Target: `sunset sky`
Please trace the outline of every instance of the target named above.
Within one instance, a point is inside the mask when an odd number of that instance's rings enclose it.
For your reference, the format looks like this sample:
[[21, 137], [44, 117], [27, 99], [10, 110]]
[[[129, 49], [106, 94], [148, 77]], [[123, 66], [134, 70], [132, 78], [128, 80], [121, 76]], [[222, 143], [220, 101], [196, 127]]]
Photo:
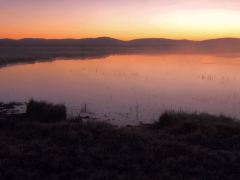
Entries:
[[81, 38], [107, 36], [126, 40], [130, 39], [151, 37], [162, 38], [187, 39], [193, 39], [197, 40], [213, 38], [228, 37], [240, 37], [240, 0], [43, 0], [39, 1], [35, 0], [0, 0], [0, 38], [13, 38], [17, 39], [22, 38]]

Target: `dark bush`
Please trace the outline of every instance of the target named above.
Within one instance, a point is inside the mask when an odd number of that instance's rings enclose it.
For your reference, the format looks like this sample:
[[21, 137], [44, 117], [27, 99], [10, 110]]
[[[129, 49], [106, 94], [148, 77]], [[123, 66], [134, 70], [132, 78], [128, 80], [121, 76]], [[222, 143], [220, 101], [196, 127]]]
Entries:
[[27, 109], [26, 113], [28, 117], [37, 121], [44, 122], [55, 122], [63, 120], [67, 119], [66, 118], [66, 107], [63, 105], [55, 105], [48, 103], [41, 101], [43, 102], [39, 102], [32, 100], [30, 100], [27, 105]]

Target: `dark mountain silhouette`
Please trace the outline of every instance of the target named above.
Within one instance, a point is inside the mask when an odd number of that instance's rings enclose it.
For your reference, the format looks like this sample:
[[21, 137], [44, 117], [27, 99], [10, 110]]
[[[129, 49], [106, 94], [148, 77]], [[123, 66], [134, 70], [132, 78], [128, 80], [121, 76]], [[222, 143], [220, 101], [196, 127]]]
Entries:
[[173, 43], [187, 43], [192, 41], [186, 40], [175, 40], [171, 39], [157, 38], [146, 38], [144, 39], [137, 39], [128, 41], [127, 43], [133, 45], [159, 45]]
[[5, 46], [26, 45], [34, 45], [38, 46], [45, 45], [51, 45], [55, 46], [60, 45], [124, 45], [122, 46], [131, 45], [158, 45], [178, 43], [184, 43], [191, 42], [193, 41], [183, 40], [177, 40], [158, 38], [138, 39], [128, 41], [124, 41], [112, 38], [106, 37], [98, 37], [100, 38], [95, 38], [75, 39], [41, 39], [27, 38], [18, 40], [8, 39], [0, 39], [0, 44], [1, 46]]
[[27, 38], [18, 40], [6, 39], [0, 39], [0, 46], [43, 46], [73, 46], [92, 45], [121, 45], [125, 42], [123, 41], [111, 38], [105, 37], [101, 37], [99, 38], [94, 38], [76, 39], [41, 39]]
[[224, 52], [226, 51], [231, 52], [236, 52], [240, 50], [240, 39], [236, 38], [221, 38], [219, 39], [213, 39], [202, 41], [198, 43], [198, 47], [199, 47], [203, 50], [213, 51], [217, 51], [220, 50]]
[[153, 38], [137, 39], [128, 41], [124, 41], [112, 38], [106, 37], [100, 37], [98, 38], [73, 39], [39, 39], [29, 38], [17, 40], [9, 39], [0, 39], [0, 46], [101, 46], [120, 46], [124, 47], [133, 46], [140, 46], [151, 47], [162, 46], [176, 48], [186, 48], [204, 50], [215, 50], [219, 49], [228, 50], [235, 50], [240, 49], [240, 39], [236, 38], [227, 38], [213, 39], [201, 41], [183, 40], [178, 40], [159, 38]]
[[234, 43], [232, 44], [236, 43], [240, 43], [240, 38], [221, 38], [217, 39], [212, 39], [201, 41], [201, 43], [223, 43], [221, 44], [228, 43]]
[[229, 38], [213, 39], [201, 41], [182, 40], [178, 40], [158, 38], [134, 39], [136, 40], [124, 41], [107, 37], [101, 37], [97, 38], [73, 39], [39, 39], [29, 38], [17, 40], [9, 39], [0, 39], [0, 66], [17, 63], [25, 63], [34, 62], [37, 60], [50, 60], [58, 58], [77, 58], [75, 59], [89, 58], [104, 57], [115, 54], [135, 54], [158, 53], [229, 53], [236, 54], [240, 52], [240, 39], [234, 38]]

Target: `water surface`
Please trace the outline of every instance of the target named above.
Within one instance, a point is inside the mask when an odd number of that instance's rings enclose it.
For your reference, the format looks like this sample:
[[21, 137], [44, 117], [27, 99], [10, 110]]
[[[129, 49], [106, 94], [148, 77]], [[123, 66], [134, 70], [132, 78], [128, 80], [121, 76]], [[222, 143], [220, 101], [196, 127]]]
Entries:
[[189, 112], [205, 112], [213, 114], [222, 114], [229, 115], [236, 118], [240, 118], [240, 57], [187, 54], [176, 54], [174, 55], [119, 55], [96, 59], [88, 60], [58, 60], [51, 62], [41, 62], [33, 64], [18, 65], [0, 68], [0, 101], [4, 102], [15, 101], [26, 101], [31, 98], [58, 103], [64, 103], [68, 108], [70, 116], [81, 113], [86, 108], [88, 113], [93, 113], [97, 116], [106, 120], [108, 119], [117, 124], [135, 124], [139, 122], [149, 122], [157, 118], [160, 114], [166, 110], [181, 110]]

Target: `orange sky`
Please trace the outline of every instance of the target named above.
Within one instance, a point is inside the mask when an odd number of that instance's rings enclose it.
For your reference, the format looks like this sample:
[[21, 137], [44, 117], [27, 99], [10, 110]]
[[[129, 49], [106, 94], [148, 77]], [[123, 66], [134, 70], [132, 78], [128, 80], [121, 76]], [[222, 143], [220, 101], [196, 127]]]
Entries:
[[39, 1], [27, 0], [0, 0], [0, 38], [13, 38], [17, 39], [22, 38], [79, 38], [108, 36], [125, 40], [137, 38], [155, 37], [181, 39], [193, 39], [197, 40], [213, 38], [228, 37], [240, 37], [240, 0], [234, 0], [167, 0], [88, 0], [43, 0]]

